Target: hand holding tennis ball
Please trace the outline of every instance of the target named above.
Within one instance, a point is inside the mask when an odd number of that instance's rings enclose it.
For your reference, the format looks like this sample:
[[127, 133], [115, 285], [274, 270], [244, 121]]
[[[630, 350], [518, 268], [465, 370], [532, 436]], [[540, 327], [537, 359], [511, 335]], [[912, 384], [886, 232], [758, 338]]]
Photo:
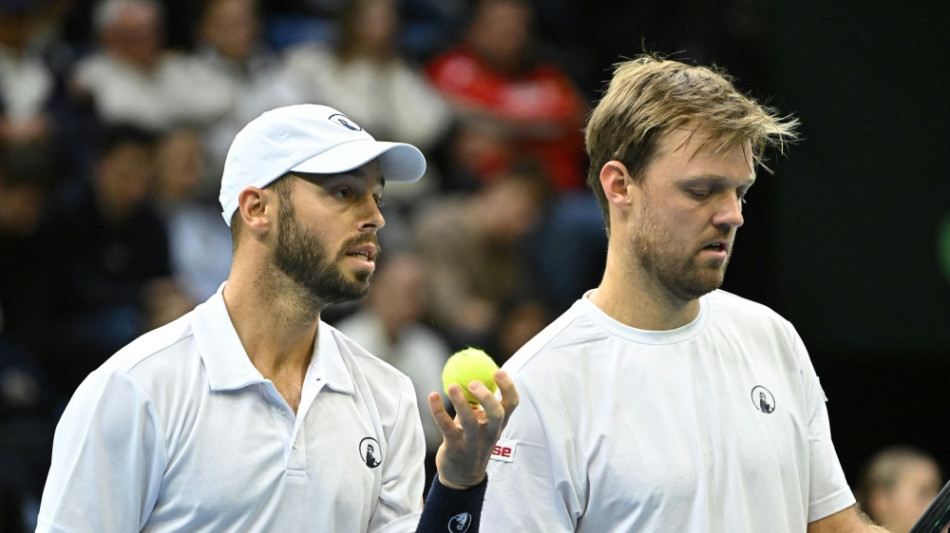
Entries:
[[454, 383], [459, 385], [466, 399], [472, 407], [477, 407], [479, 403], [468, 389], [468, 384], [472, 381], [479, 381], [494, 393], [498, 389], [494, 379], [494, 374], [499, 368], [492, 358], [481, 349], [469, 347], [453, 354], [447, 361], [443, 369], [442, 376], [443, 387], [447, 395], [449, 386]]

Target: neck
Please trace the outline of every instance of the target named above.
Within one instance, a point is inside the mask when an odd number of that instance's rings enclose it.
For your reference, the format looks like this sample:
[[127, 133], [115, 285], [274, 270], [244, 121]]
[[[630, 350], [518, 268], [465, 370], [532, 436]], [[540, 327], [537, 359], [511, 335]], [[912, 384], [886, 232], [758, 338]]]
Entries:
[[591, 297], [591, 301], [612, 318], [625, 325], [639, 329], [657, 331], [672, 330], [690, 323], [699, 313], [699, 299], [683, 300], [672, 295], [660, 286], [637, 266], [625, 263], [621, 257], [626, 257], [628, 262], [632, 262], [632, 254], [615, 250], [612, 245], [608, 250], [607, 263], [602, 281], [595, 293]]
[[302, 382], [312, 355], [318, 327], [321, 307], [299, 287], [279, 273], [270, 272], [265, 268], [250, 276], [244, 276], [240, 270], [233, 270], [224, 291], [224, 300], [238, 335], [251, 361], [264, 377], [272, 380], [279, 375], [298, 374]]

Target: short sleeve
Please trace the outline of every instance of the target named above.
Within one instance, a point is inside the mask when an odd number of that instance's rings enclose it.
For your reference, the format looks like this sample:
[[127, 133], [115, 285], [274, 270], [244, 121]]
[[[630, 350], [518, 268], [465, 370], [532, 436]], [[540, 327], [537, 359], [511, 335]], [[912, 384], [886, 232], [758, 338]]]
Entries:
[[79, 387], [62, 415], [55, 432], [51, 465], [41, 503], [36, 532], [86, 532], [139, 531], [144, 525], [158, 496], [166, 460], [163, 433], [154, 408], [142, 389], [128, 375], [100, 370], [90, 375]]
[[399, 383], [402, 387], [395, 419], [386, 437], [387, 441], [388, 457], [384, 464], [380, 493], [377, 506], [370, 519], [369, 531], [380, 533], [415, 531], [421, 512], [423, 487], [425, 480], [424, 464], [425, 446], [414, 390], [406, 377]]
[[544, 397], [539, 388], [528, 380], [515, 378], [521, 400], [495, 448], [488, 466], [489, 481], [482, 513], [481, 530], [487, 533], [511, 531], [542, 531], [549, 533], [574, 531], [578, 519], [584, 511], [586, 481], [576, 461], [574, 433], [562, 412], [557, 409], [557, 402]]
[[829, 418], [826, 404], [827, 400], [804, 344], [796, 333], [794, 339], [794, 353], [799, 362], [810, 418], [808, 423], [809, 475], [808, 523], [819, 520], [849, 507], [855, 503], [853, 493], [849, 487], [832, 441]]

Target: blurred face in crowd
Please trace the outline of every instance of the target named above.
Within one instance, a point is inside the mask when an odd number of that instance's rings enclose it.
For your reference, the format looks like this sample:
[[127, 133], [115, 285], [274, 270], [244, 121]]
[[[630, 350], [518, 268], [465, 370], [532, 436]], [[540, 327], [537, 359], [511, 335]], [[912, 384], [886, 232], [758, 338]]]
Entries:
[[149, 146], [132, 142], [127, 142], [118, 145], [101, 157], [96, 167], [95, 181], [97, 188], [97, 196], [102, 213], [108, 218], [114, 220], [123, 220], [132, 215], [151, 193], [154, 181], [153, 156], [152, 150]]
[[894, 533], [907, 533], [926, 510], [941, 488], [941, 480], [939, 470], [934, 462], [929, 460], [920, 459], [909, 461], [903, 465], [893, 486], [888, 488], [879, 488], [870, 496], [868, 512], [883, 526]]
[[536, 188], [531, 182], [531, 178], [513, 175], [500, 177], [487, 185], [483, 192], [485, 199], [481, 204], [481, 217], [494, 241], [501, 243], [516, 243], [530, 231], [540, 220], [542, 208], [542, 200]]
[[519, 2], [506, 0], [487, 0], [480, 4], [468, 36], [469, 42], [487, 62], [495, 68], [505, 72], [517, 72], [521, 67], [529, 41], [532, 13], [529, 7]]
[[160, 56], [163, 39], [162, 34], [163, 28], [160, 14], [154, 7], [146, 3], [135, 3], [126, 4], [119, 10], [111, 24], [104, 29], [102, 37], [104, 45], [114, 55], [123, 60], [143, 68], [148, 68], [154, 65]]
[[380, 316], [390, 334], [396, 334], [422, 317], [425, 311], [427, 299], [425, 263], [419, 258], [406, 253], [388, 259], [385, 265], [375, 277], [369, 296], [369, 303], [376, 314]]
[[393, 47], [398, 27], [398, 15], [394, 6], [390, 0], [357, 0], [356, 4], [361, 6], [356, 21], [354, 30], [357, 37], [368, 48], [373, 49], [377, 47]]
[[6, 12], [0, 11], [0, 43], [13, 50], [25, 50], [30, 43], [30, 40], [37, 26], [39, 19], [36, 14], [29, 12], [22, 13], [18, 12]]
[[30, 184], [4, 184], [0, 179], [0, 196], [3, 200], [0, 204], [0, 233], [8, 233], [23, 236], [31, 235], [38, 226], [47, 195], [38, 187]]
[[211, 3], [205, 16], [201, 29], [201, 39], [215, 49], [225, 57], [240, 62], [247, 60], [251, 54], [258, 37], [259, 23], [254, 0], [218, 0]]
[[203, 149], [202, 140], [199, 132], [195, 130], [184, 129], [167, 133], [161, 140], [156, 150], [155, 157], [155, 166], [157, 171], [160, 196], [168, 200], [181, 199], [187, 199], [193, 195], [201, 180], [203, 171]]

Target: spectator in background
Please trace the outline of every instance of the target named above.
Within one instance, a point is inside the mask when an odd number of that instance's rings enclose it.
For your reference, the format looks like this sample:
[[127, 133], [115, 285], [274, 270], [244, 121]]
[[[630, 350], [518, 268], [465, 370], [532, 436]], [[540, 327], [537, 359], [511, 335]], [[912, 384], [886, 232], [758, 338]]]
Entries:
[[37, 145], [0, 148], [0, 243], [0, 334], [32, 353], [39, 353], [48, 334], [44, 326], [49, 317], [48, 302], [52, 296], [50, 261], [46, 254], [40, 228], [47, 205], [57, 180], [48, 151]]
[[[441, 432], [428, 411], [428, 392], [442, 389], [441, 372], [451, 350], [446, 340], [424, 322], [427, 297], [427, 272], [425, 263], [421, 257], [411, 252], [397, 252], [393, 256], [386, 255], [379, 262], [371, 290], [358, 311], [335, 324], [338, 329], [378, 357], [406, 374], [413, 383], [425, 437], [427, 478], [435, 473], [435, 454], [442, 440]], [[447, 409], [452, 405], [445, 399], [444, 403]]]
[[[196, 30], [196, 49], [192, 59], [193, 68], [199, 71], [202, 83], [193, 85], [190, 90], [202, 93], [201, 101], [206, 103], [207, 122], [203, 123], [209, 170], [206, 174], [210, 178], [220, 175], [231, 141], [242, 126], [269, 109], [303, 101], [303, 95], [281, 71], [280, 57], [264, 42], [261, 35], [262, 21], [257, 0], [206, 0]], [[218, 185], [217, 179], [207, 179], [200, 192], [216, 194]]]
[[446, 332], [452, 345], [487, 346], [498, 321], [502, 304], [524, 289], [525, 269], [528, 262], [524, 238], [540, 219], [547, 199], [547, 183], [541, 175], [529, 169], [509, 172], [486, 184], [474, 193], [441, 199], [419, 213], [414, 222], [413, 237], [429, 268], [429, 313], [437, 327]]
[[461, 42], [454, 48], [432, 60], [427, 66], [428, 76], [436, 87], [450, 100], [462, 122], [458, 135], [466, 151], [475, 157], [477, 177], [488, 178], [508, 168], [516, 155], [520, 158], [530, 156], [543, 164], [555, 188], [560, 191], [583, 188], [583, 141], [581, 130], [587, 107], [573, 82], [558, 66], [534, 61], [530, 51], [533, 11], [529, 3], [523, 0], [479, 0], [475, 6], [473, 16]]
[[55, 176], [47, 153], [30, 144], [25, 146], [0, 148], [0, 279], [0, 531], [20, 532], [30, 530], [24, 519], [38, 502], [49, 461], [54, 415], [60, 399], [55, 397], [39, 363], [39, 357], [47, 331], [51, 273], [39, 229]]
[[93, 122], [108, 124], [122, 123], [157, 132], [180, 123], [201, 123], [212, 119], [218, 97], [195, 89], [209, 83], [201, 70], [195, 69], [183, 54], [167, 50], [164, 46], [164, 17], [162, 4], [155, 0], [103, 0], [94, 11], [94, 25], [99, 43], [98, 49], [78, 61], [70, 80], [70, 89], [75, 105], [91, 111]]
[[[306, 43], [287, 49], [285, 53], [285, 69], [304, 93], [306, 101], [330, 105], [344, 112], [363, 127], [382, 137], [415, 145], [428, 155], [439, 149], [450, 127], [452, 115], [447, 104], [415, 65], [409, 62], [399, 48], [400, 17], [395, 0], [353, 0], [339, 10], [336, 20], [337, 36], [330, 42]], [[409, 239], [416, 201], [438, 189], [442, 178], [437, 165], [429, 165], [424, 179], [389, 190], [382, 212], [387, 220], [387, 232], [381, 238], [404, 245]]]
[[55, 75], [40, 52], [35, 41], [40, 22], [41, 1], [37, 0], [4, 0], [0, 5], [0, 145], [20, 145], [45, 142], [50, 139], [53, 124], [48, 113], [48, 107], [54, 96], [56, 88]]
[[500, 318], [496, 321], [496, 325], [488, 351], [500, 366], [509, 359], [512, 355], [551, 322], [552, 312], [545, 300], [538, 295], [524, 294], [516, 294], [510, 301], [503, 303], [500, 309]]
[[[413, 144], [427, 153], [443, 140], [451, 120], [450, 108], [419, 70], [406, 60], [399, 48], [400, 17], [395, 0], [353, 0], [340, 13], [338, 20], [338, 36], [333, 43], [309, 43], [289, 49], [286, 54], [286, 68], [306, 93], [306, 101], [324, 103], [339, 108], [364, 127], [382, 137]], [[408, 187], [393, 190], [397, 195], [386, 199], [393, 200], [417, 195], [438, 181], [428, 177]]]
[[231, 237], [226, 224], [222, 221], [216, 204], [205, 201], [198, 195], [199, 187], [208, 172], [202, 135], [196, 128], [180, 127], [163, 134], [157, 144], [155, 159], [157, 182], [155, 194], [159, 213], [165, 222], [168, 234], [171, 269], [175, 279], [190, 301], [189, 309], [214, 294], [229, 274], [232, 255]]
[[104, 133], [91, 176], [74, 191], [64, 191], [53, 206], [44, 238], [50, 247], [48, 254], [56, 270], [49, 283], [56, 283], [56, 302], [49, 325], [52, 344], [46, 358], [48, 372], [64, 395], [69, 396], [82, 379], [114, 352], [153, 324], [146, 311], [164, 312], [163, 302], [178, 304], [177, 295], [166, 285], [162, 291], [148, 291], [149, 285], [171, 277], [167, 231], [149, 201], [154, 185], [153, 135], [128, 126], [114, 126]]
[[918, 449], [906, 446], [892, 446], [881, 450], [870, 459], [865, 467], [856, 495], [860, 507], [873, 520], [893, 533], [907, 533], [921, 517], [938, 493], [943, 483], [940, 469], [933, 457]]

